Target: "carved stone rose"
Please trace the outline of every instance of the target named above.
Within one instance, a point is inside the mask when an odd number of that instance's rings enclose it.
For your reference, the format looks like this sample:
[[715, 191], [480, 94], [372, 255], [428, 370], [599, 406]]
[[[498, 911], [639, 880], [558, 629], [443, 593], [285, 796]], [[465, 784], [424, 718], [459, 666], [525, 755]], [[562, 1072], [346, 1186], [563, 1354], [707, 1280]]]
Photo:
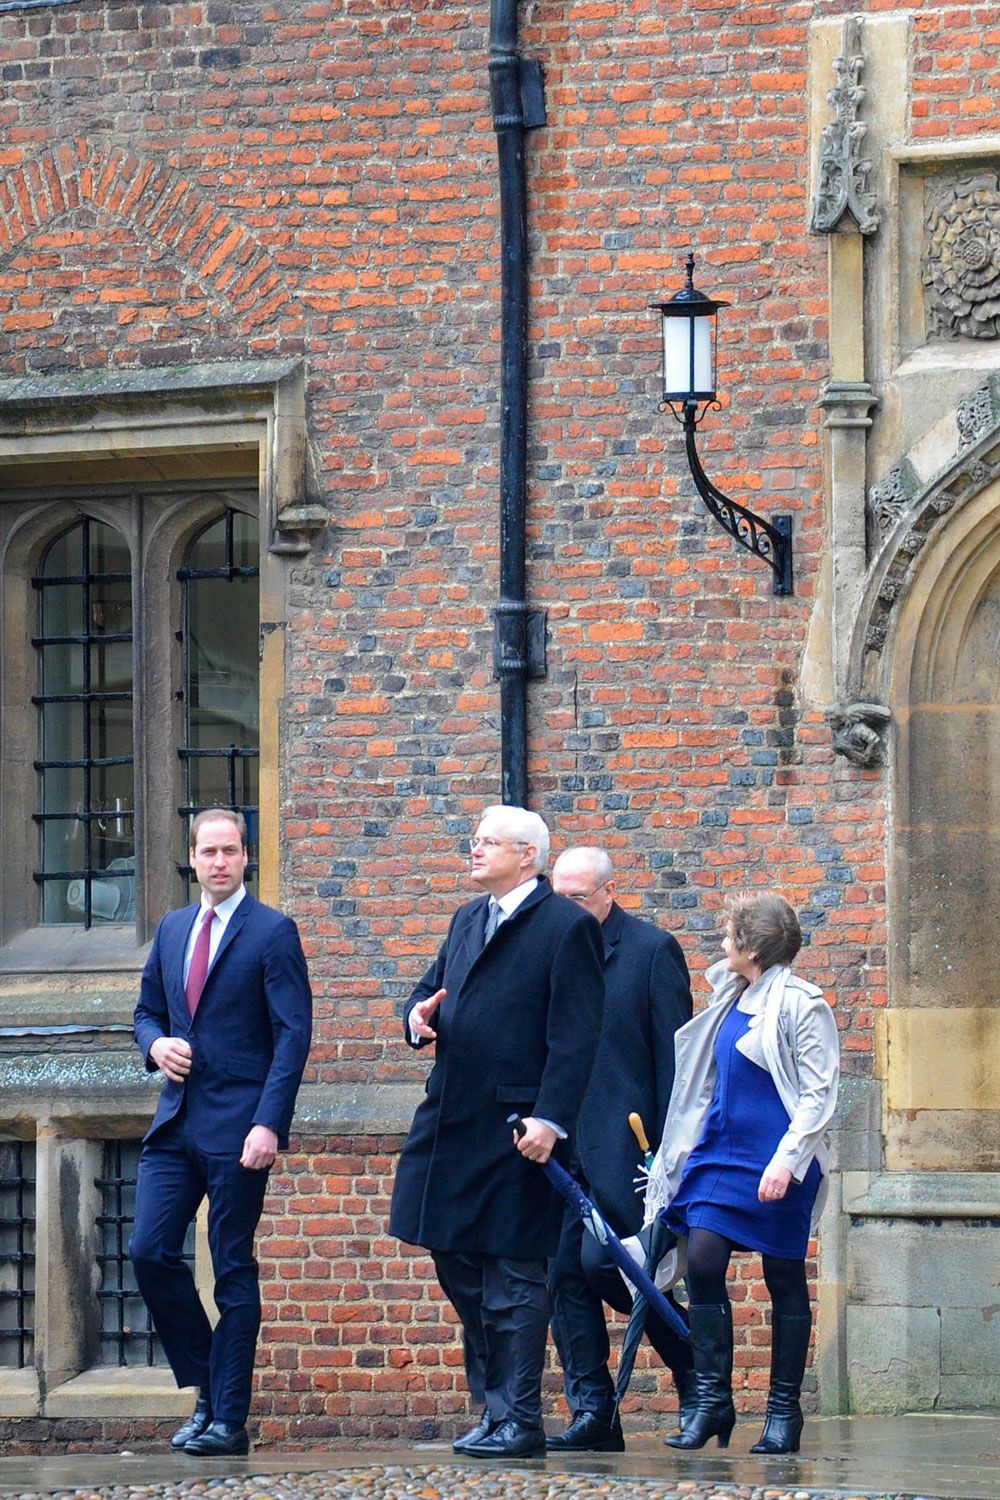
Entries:
[[929, 334], [947, 338], [995, 338], [1000, 336], [1000, 179], [994, 172], [963, 177], [942, 188], [926, 208], [922, 279], [925, 287]]

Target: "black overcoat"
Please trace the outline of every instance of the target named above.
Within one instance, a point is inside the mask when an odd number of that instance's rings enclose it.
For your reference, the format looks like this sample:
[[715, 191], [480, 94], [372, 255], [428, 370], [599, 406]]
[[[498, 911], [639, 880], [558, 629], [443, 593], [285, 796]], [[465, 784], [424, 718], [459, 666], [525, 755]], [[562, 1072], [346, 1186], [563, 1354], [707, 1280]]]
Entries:
[[605, 1012], [600, 1044], [576, 1129], [576, 1154], [591, 1189], [591, 1196], [619, 1234], [634, 1234], [642, 1225], [642, 1200], [635, 1195], [633, 1181], [642, 1155], [628, 1121], [629, 1112], [639, 1112], [653, 1147], [659, 1144], [674, 1079], [674, 1032], [692, 1017], [692, 1002], [687, 965], [676, 938], [652, 924], [627, 914], [615, 903], [601, 927], [605, 960]]
[[541, 1168], [516, 1151], [507, 1117], [513, 1112], [543, 1118], [571, 1133], [584, 1095], [599, 1038], [603, 1003], [603, 958], [600, 926], [581, 906], [555, 894], [545, 877], [498, 930], [486, 948], [481, 947], [488, 898], [480, 897], [457, 910], [436, 960], [419, 982], [404, 1010], [404, 1034], [409, 1042], [409, 1015], [414, 1004], [444, 987], [448, 993], [431, 1022], [437, 1034], [435, 1062], [398, 1163], [389, 1230], [402, 1240], [430, 1249], [532, 1259], [555, 1254], [563, 1207]]

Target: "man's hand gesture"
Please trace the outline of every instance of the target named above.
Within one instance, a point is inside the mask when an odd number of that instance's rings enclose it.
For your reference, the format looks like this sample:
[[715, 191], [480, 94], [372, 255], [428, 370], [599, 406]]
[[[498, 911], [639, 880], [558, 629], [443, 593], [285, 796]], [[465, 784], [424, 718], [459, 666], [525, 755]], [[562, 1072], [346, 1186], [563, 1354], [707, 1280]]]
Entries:
[[158, 1068], [171, 1082], [183, 1083], [191, 1071], [192, 1050], [188, 1042], [182, 1038], [174, 1037], [159, 1037], [149, 1047], [149, 1055]]
[[410, 1012], [409, 1023], [413, 1033], [425, 1040], [436, 1040], [437, 1032], [429, 1025], [429, 1020], [448, 992], [442, 988], [430, 997], [415, 1004]]

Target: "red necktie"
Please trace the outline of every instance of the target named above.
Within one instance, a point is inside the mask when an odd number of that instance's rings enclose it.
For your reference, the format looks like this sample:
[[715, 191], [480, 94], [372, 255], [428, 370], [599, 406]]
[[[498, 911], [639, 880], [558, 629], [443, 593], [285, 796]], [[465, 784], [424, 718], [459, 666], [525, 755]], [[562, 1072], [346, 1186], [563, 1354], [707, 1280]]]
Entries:
[[194, 1016], [206, 981], [209, 965], [211, 933], [212, 922], [216, 919], [215, 909], [210, 907], [202, 919], [192, 955], [186, 987], [186, 996], [190, 1015]]

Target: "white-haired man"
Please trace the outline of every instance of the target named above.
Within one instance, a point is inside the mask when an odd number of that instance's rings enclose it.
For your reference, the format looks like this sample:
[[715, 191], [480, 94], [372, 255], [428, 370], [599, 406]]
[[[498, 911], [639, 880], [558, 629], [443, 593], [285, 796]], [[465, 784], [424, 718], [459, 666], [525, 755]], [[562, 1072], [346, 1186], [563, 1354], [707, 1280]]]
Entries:
[[[441, 949], [404, 1008], [404, 1036], [414, 1048], [436, 1043], [435, 1062], [398, 1164], [389, 1229], [399, 1238], [430, 1250], [440, 1283], [463, 1323], [467, 1382], [484, 1415], [455, 1445], [456, 1451], [479, 1457], [533, 1457], [546, 1452], [541, 1417], [541, 1380], [548, 1323], [546, 1263], [558, 1245], [563, 1205], [539, 1167], [573, 1128], [588, 1082], [600, 1032], [604, 990], [602, 941], [598, 923], [581, 905], [556, 895], [544, 874], [549, 844], [548, 830], [539, 815], [519, 807], [496, 806], [485, 809], [471, 842], [471, 879], [483, 894], [456, 911]], [[526, 1128], [519, 1140], [506, 1121], [512, 1113], [522, 1116]]]
[[[692, 1016], [688, 970], [679, 945], [670, 933], [624, 912], [615, 899], [614, 869], [606, 852], [595, 846], [578, 846], [562, 852], [552, 871], [553, 888], [591, 913], [601, 925], [606, 995], [601, 1041], [574, 1137], [574, 1171], [589, 1187], [590, 1195], [619, 1235], [636, 1234], [642, 1223], [642, 1207], [632, 1188], [639, 1150], [627, 1120], [631, 1111], [640, 1114], [650, 1139], [659, 1142], [673, 1083], [675, 1031]], [[549, 1452], [620, 1451], [625, 1445], [608, 1370], [609, 1343], [602, 1300], [625, 1312], [632, 1302], [617, 1268], [593, 1237], [585, 1234], [578, 1215], [568, 1211], [550, 1275], [553, 1332], [563, 1367], [565, 1390], [573, 1419], [566, 1431], [548, 1441]], [[692, 1354], [687, 1344], [650, 1312], [646, 1325], [647, 1336], [673, 1374], [684, 1419], [695, 1398]]]

